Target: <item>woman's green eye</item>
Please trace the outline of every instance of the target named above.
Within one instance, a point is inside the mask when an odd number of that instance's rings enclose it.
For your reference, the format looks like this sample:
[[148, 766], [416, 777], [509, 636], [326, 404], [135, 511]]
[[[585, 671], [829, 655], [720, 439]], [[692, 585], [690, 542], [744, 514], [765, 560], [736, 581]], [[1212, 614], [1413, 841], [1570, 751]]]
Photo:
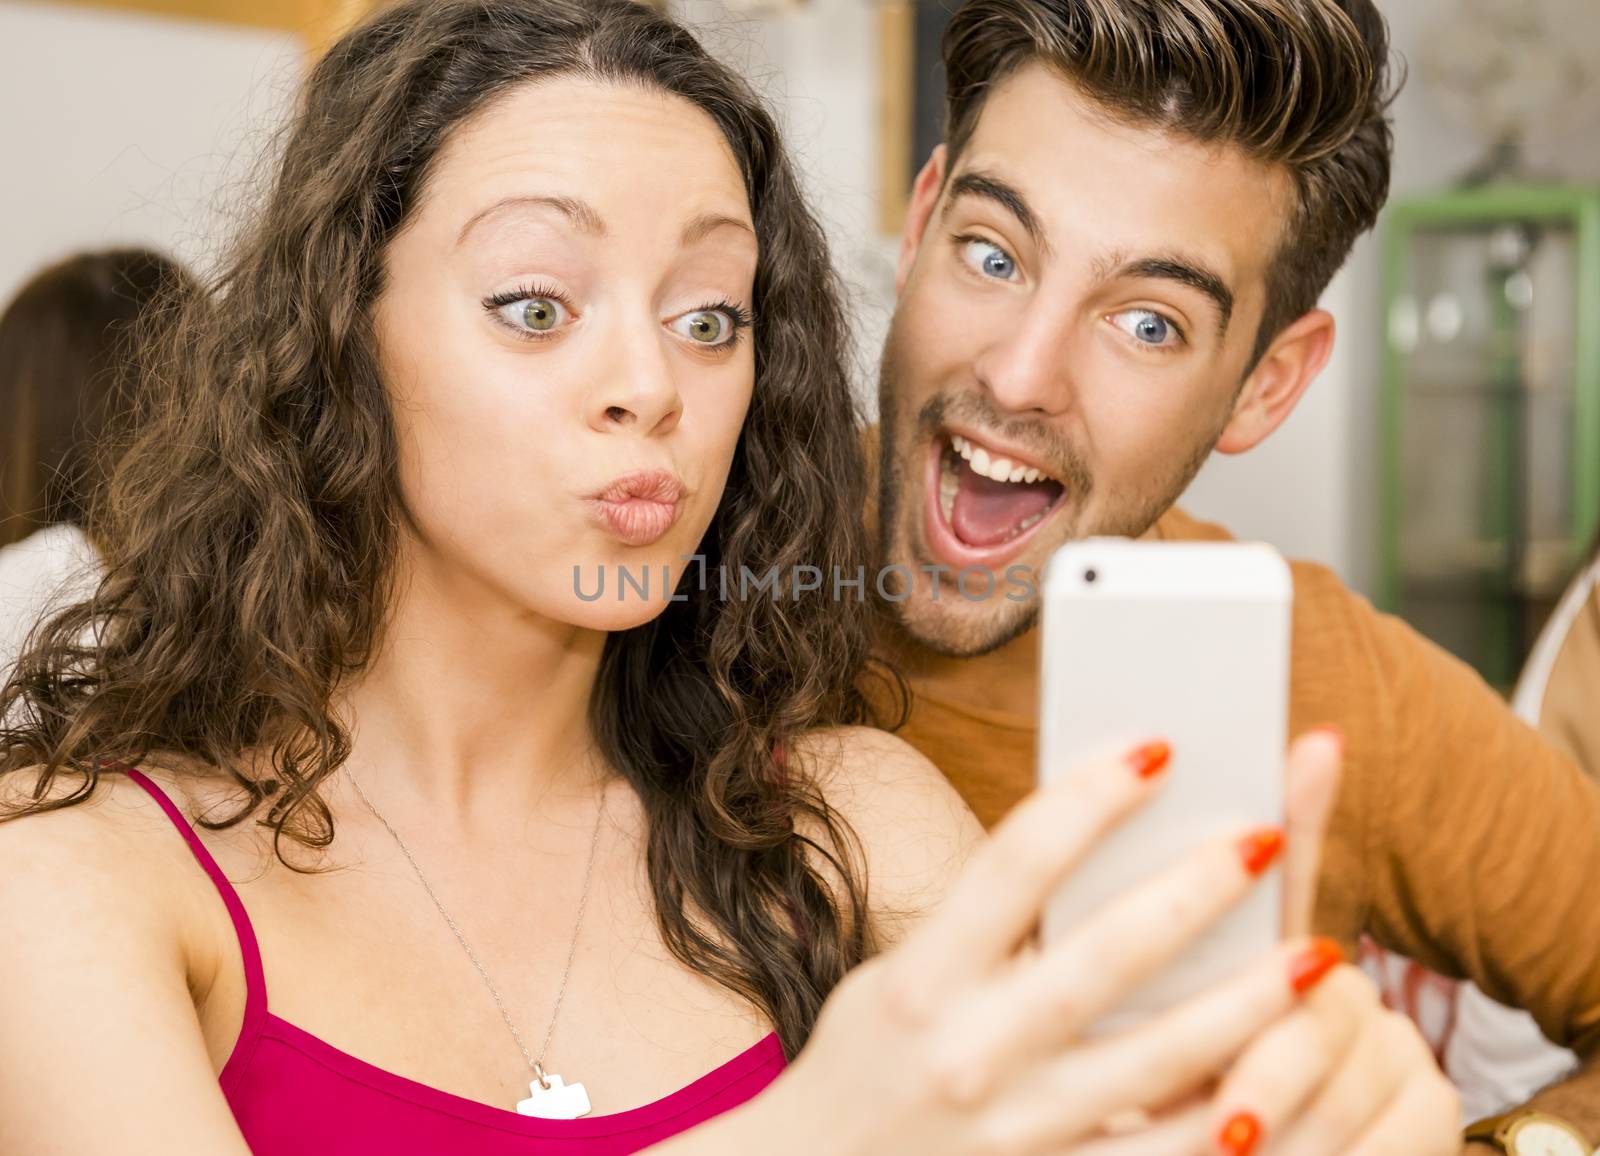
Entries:
[[524, 337], [548, 334], [574, 320], [570, 310], [561, 299], [547, 292], [541, 294], [525, 289], [503, 294], [486, 300], [484, 304], [496, 317], [500, 323]]
[[731, 349], [737, 342], [740, 329], [752, 323], [740, 307], [730, 304], [720, 304], [701, 307], [676, 316], [666, 323], [670, 331], [687, 340], [708, 349], [721, 351]]
[[692, 340], [705, 344], [718, 344], [723, 340], [728, 328], [727, 319], [720, 313], [713, 311], [702, 311], [688, 317], [688, 334]]
[[558, 305], [549, 298], [534, 298], [521, 303], [521, 321], [526, 328], [536, 331], [549, 331], [559, 322], [560, 312]]

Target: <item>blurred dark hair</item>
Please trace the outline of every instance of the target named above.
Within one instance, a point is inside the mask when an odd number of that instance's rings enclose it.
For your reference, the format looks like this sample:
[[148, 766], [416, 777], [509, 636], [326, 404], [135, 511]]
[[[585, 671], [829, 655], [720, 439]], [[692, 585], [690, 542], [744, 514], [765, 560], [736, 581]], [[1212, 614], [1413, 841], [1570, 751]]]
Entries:
[[99, 484], [98, 450], [113, 421], [134, 402], [127, 394], [134, 343], [174, 308], [177, 296], [190, 288], [190, 277], [176, 261], [150, 249], [130, 248], [78, 254], [42, 271], [27, 282], [0, 316], [0, 489], [0, 547], [17, 541], [43, 526], [63, 522], [85, 524], [91, 491]]
[[1392, 99], [1387, 26], [1372, 0], [968, 0], [948, 24], [942, 52], [947, 75], [947, 137], [950, 167], [970, 141], [988, 94], [1016, 70], [1037, 60], [1072, 82], [1113, 117], [1202, 141], [1233, 143], [1258, 160], [1288, 168], [1298, 197], [1268, 275], [1268, 300], [1256, 344], [1257, 357], [1285, 326], [1312, 308], [1360, 234], [1372, 226], [1389, 190], [1392, 135], [1386, 111]]
[[[206, 301], [189, 307], [145, 367], [160, 402], [119, 464], [104, 507], [111, 545], [98, 595], [45, 624], [0, 699], [0, 755], [0, 771], [43, 770], [25, 814], [74, 804], [92, 795], [104, 759], [132, 765], [153, 756], [178, 773], [229, 780], [243, 798], [218, 828], [261, 815], [281, 860], [288, 845], [326, 846], [333, 819], [318, 790], [349, 756], [351, 738], [331, 707], [336, 688], [362, 671], [381, 642], [404, 511], [394, 424], [369, 306], [381, 293], [387, 244], [407, 222], [450, 135], [514, 86], [567, 75], [647, 88], [682, 98], [717, 124], [742, 172], [758, 239], [754, 393], [720, 506], [701, 546], [708, 572], [788, 573], [805, 564], [852, 573], [865, 564], [864, 465], [846, 366], [843, 296], [772, 117], [746, 84], [678, 25], [628, 0], [413, 0], [382, 11], [338, 41], [315, 66], [261, 214], [243, 234]], [[662, 938], [683, 963], [744, 997], [773, 1022], [791, 1055], [808, 1036], [826, 994], [873, 946], [854, 839], [805, 774], [781, 759], [804, 731], [866, 717], [854, 680], [870, 652], [867, 604], [821, 597], [720, 599], [709, 582], [643, 626], [608, 637], [589, 711], [600, 753], [636, 791], [648, 815], [647, 865]], [[78, 787], [46, 797], [58, 776]]]

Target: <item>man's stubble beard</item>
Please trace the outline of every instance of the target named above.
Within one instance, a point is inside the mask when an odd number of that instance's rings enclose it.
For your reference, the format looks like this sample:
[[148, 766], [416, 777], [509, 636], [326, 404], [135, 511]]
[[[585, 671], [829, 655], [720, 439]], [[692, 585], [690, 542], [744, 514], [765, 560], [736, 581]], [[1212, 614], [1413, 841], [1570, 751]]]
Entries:
[[[916, 594], [903, 600], [880, 599], [886, 612], [905, 635], [923, 647], [946, 657], [975, 658], [991, 654], [1035, 628], [1041, 611], [1036, 587], [1043, 574], [1035, 574], [1035, 596], [1022, 602], [995, 595], [977, 602], [963, 600], [958, 591], [943, 586], [938, 607], [965, 606], [970, 613], [950, 615]], [[920, 466], [921, 442], [908, 447], [901, 446], [902, 407], [898, 386], [898, 325], [891, 321], [880, 364], [877, 501], [877, 565], [906, 562], [900, 555], [922, 554], [912, 526], [903, 525], [906, 503], [904, 448]], [[1210, 456], [1232, 413], [1231, 402], [1226, 416], [1207, 437], [1190, 447], [1182, 466], [1167, 483], [1140, 494], [1124, 509], [1113, 507], [1100, 524], [1059, 539], [1050, 552], [1071, 540], [1097, 536], [1141, 538], [1181, 497]], [[911, 569], [935, 561], [930, 557], [911, 557]], [[933, 399], [932, 413], [943, 412], [938, 399]], [[1077, 467], [1090, 482], [1086, 467]], [[970, 612], [982, 606], [986, 613]]]

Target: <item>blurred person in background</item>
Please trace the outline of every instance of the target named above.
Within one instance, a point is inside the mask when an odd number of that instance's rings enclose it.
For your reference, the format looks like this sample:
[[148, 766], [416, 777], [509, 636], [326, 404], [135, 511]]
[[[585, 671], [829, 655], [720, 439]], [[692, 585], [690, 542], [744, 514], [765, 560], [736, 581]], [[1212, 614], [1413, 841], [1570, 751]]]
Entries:
[[[1600, 779], [1600, 543], [1569, 586], [1533, 648], [1517, 684], [1511, 705], [1522, 719], [1539, 730], [1545, 740], [1571, 757], [1589, 775]], [[1474, 985], [1464, 983], [1455, 989], [1440, 1050], [1447, 1071], [1457, 1085], [1469, 1115], [1499, 1112], [1576, 1069], [1579, 1060], [1569, 1049], [1555, 1046], [1545, 1038], [1530, 1015], [1495, 1002]]]
[[100, 477], [99, 457], [113, 420], [129, 406], [128, 352], [145, 322], [158, 320], [168, 294], [184, 291], [190, 277], [176, 261], [148, 248], [123, 248], [78, 254], [45, 269], [25, 284], [0, 317], [0, 500], [0, 673], [11, 668], [33, 624], [54, 601], [85, 594], [99, 565], [86, 514]]
[[1566, 591], [1536, 643], [1523, 670], [1513, 698], [1513, 707], [1524, 720], [1537, 727], [1549, 742], [1566, 752], [1592, 777], [1600, 777], [1600, 677], [1600, 540], [1594, 551]]

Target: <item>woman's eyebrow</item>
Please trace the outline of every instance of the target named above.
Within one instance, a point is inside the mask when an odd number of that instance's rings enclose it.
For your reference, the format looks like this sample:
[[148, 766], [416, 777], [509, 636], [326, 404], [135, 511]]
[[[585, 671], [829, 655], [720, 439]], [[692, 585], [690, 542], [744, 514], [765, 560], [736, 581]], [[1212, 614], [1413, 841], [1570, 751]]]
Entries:
[[554, 210], [564, 216], [582, 231], [597, 236], [605, 236], [607, 229], [598, 212], [586, 202], [576, 197], [556, 195], [522, 195], [503, 198], [476, 213], [463, 225], [456, 242], [459, 247], [474, 227], [486, 219], [506, 210], [516, 208], [538, 208]]
[[720, 228], [733, 227], [754, 236], [754, 231], [750, 224], [736, 217], [724, 213], [710, 212], [696, 217], [685, 226], [681, 236], [682, 245], [689, 246], [703, 239]]

